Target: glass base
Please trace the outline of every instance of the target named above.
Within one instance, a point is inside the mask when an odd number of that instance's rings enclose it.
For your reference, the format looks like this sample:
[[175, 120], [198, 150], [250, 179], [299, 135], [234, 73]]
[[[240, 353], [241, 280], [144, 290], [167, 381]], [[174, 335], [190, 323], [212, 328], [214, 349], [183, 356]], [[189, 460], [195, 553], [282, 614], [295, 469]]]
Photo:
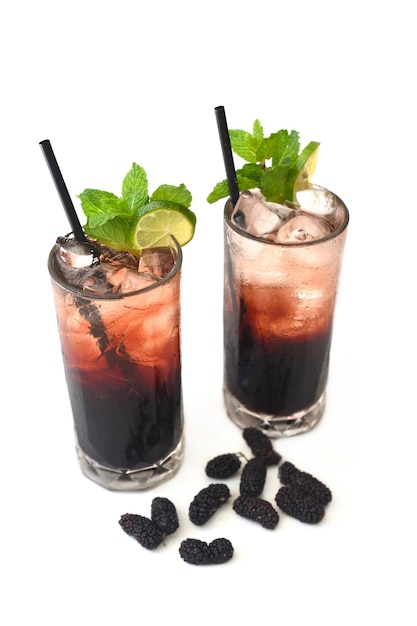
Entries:
[[277, 416], [253, 412], [240, 403], [227, 389], [223, 389], [224, 400], [228, 417], [236, 424], [243, 429], [249, 427], [256, 427], [267, 435], [272, 438], [285, 437], [292, 436], [306, 432], [312, 429], [320, 421], [325, 409], [325, 394], [324, 392], [317, 402], [305, 410], [299, 412], [288, 416]]
[[109, 490], [126, 491], [142, 490], [150, 488], [160, 483], [173, 477], [179, 468], [183, 457], [184, 441], [182, 437], [177, 447], [172, 451], [170, 455], [161, 461], [149, 467], [138, 470], [131, 470], [108, 468], [99, 464], [83, 452], [77, 444], [76, 448], [79, 464], [84, 475], [95, 482]]

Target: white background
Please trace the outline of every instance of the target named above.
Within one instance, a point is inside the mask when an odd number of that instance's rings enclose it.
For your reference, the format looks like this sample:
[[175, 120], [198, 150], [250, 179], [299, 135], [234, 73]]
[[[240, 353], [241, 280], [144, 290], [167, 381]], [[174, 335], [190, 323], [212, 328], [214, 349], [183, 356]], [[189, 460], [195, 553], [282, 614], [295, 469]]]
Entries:
[[[413, 4], [407, 0], [331, 2], [247, 2], [90, 1], [66, 3], [41, 1], [4, 2], [0, 11], [1, 106], [0, 113], [2, 280], [1, 323], [2, 400], [1, 423], [1, 624], [161, 624], [266, 623], [341, 625], [387, 622], [415, 625], [415, 452], [416, 448], [415, 367], [415, 166], [416, 162], [415, 27]], [[230, 128], [250, 128], [257, 117], [268, 134], [282, 128], [299, 130], [302, 142], [321, 141], [321, 149], [315, 181], [338, 193], [350, 208], [351, 218], [335, 326], [327, 409], [321, 424], [312, 433], [274, 443], [284, 457], [327, 482], [335, 495], [322, 524], [311, 528], [284, 516], [273, 532], [237, 517], [228, 504], [204, 528], [193, 527], [187, 518], [188, 503], [207, 482], [203, 466], [212, 455], [245, 448], [240, 431], [227, 419], [222, 402], [222, 203], [207, 205], [205, 196], [225, 174], [213, 108], [224, 104]], [[87, 186], [119, 192], [122, 179], [134, 160], [146, 168], [152, 190], [162, 183], [188, 185], [198, 222], [194, 240], [184, 248], [182, 319], [186, 452], [182, 468], [174, 479], [149, 492], [124, 494], [108, 492], [81, 476], [73, 448], [72, 421], [65, 387], [46, 262], [47, 254], [57, 235], [66, 233], [68, 225], [38, 143], [50, 138], [73, 199]], [[181, 529], [155, 552], [146, 551], [120, 530], [117, 519], [126, 511], [149, 515], [151, 499], [157, 495], [169, 496], [178, 506]], [[177, 554], [180, 541], [189, 535], [207, 540], [226, 535], [235, 545], [235, 557], [226, 565], [198, 568], [184, 563]], [[265, 495], [272, 498], [277, 487], [275, 470], [270, 470]], [[228, 481], [235, 496], [239, 479]]]

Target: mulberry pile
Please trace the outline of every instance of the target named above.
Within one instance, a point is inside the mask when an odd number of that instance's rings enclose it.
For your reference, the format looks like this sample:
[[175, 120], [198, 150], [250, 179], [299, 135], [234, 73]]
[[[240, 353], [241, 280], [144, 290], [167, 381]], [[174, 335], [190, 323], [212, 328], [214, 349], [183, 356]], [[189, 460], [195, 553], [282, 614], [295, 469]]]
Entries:
[[233, 546], [229, 540], [225, 538], [219, 538], [214, 540], [209, 544], [198, 539], [189, 538], [182, 541], [179, 548], [179, 552], [181, 557], [185, 562], [196, 565], [222, 564], [230, 560], [233, 556], [234, 550]]
[[[293, 464], [287, 461], [281, 462], [283, 457], [273, 448], [271, 439], [263, 432], [252, 426], [242, 430], [243, 437], [254, 456], [248, 460], [242, 453], [225, 453], [214, 457], [206, 463], [205, 472], [208, 477], [221, 481], [234, 476], [240, 471], [239, 494], [234, 500], [232, 506], [234, 512], [240, 516], [259, 524], [264, 528], [272, 530], [277, 526], [282, 512], [306, 524], [317, 524], [324, 518], [326, 506], [332, 501], [332, 493], [326, 485], [312, 475], [299, 469]], [[119, 520], [119, 524], [126, 534], [132, 537], [148, 550], [154, 550], [180, 527], [176, 507], [168, 498], [156, 497], [152, 500], [150, 518], [141, 515], [126, 513]], [[223, 536], [208, 543], [196, 538], [183, 539], [179, 547], [179, 554], [185, 562], [196, 565], [204, 565], [225, 563], [233, 557], [234, 551], [232, 543]], [[221, 506], [231, 498], [229, 487], [223, 482], [213, 482], [199, 491], [189, 504], [188, 513], [189, 520], [198, 527], [206, 524]], [[266, 482], [268, 466], [278, 465], [278, 477], [281, 484], [272, 503], [261, 497]], [[242, 457], [246, 462], [242, 467]]]

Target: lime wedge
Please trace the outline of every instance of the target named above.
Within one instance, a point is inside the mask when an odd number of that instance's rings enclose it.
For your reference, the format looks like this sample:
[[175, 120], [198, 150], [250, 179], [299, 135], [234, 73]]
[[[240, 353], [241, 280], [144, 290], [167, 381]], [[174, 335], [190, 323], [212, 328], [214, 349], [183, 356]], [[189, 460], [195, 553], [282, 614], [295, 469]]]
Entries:
[[310, 142], [303, 150], [298, 157], [296, 167], [292, 169], [286, 183], [286, 199], [291, 202], [295, 202], [296, 193], [301, 190], [310, 187], [312, 177], [315, 171], [317, 165], [319, 146], [319, 142]]
[[172, 246], [172, 236], [176, 239], [181, 246], [189, 242], [193, 237], [196, 223], [196, 216], [192, 211], [181, 205], [176, 203], [165, 201], [153, 201], [141, 208], [138, 217], [131, 229], [131, 242], [134, 249], [140, 249], [158, 247]]

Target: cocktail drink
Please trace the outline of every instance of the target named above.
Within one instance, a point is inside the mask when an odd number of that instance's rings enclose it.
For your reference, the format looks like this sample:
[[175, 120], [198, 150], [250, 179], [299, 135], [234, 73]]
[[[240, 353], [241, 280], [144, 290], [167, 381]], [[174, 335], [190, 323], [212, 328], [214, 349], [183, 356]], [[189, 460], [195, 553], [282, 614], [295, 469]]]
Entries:
[[[229, 196], [224, 212], [224, 395], [228, 416], [242, 428], [257, 427], [272, 437], [293, 435], [310, 430], [324, 413], [334, 313], [349, 215], [343, 201], [327, 189], [313, 184], [311, 178], [316, 168], [319, 143], [311, 142], [300, 152], [299, 132], [282, 130], [266, 136], [259, 120], [255, 120], [252, 131], [228, 130], [223, 107], [216, 107], [216, 114], [227, 178], [216, 185], [206, 199], [210, 204]], [[232, 151], [247, 163], [235, 171]]]
[[193, 236], [196, 219], [189, 207], [192, 197], [185, 185], [161, 185], [149, 196], [146, 171], [135, 163], [123, 179], [121, 196], [96, 189], [85, 189], [79, 196], [88, 222], [82, 228], [49, 142], [45, 140], [41, 145], [73, 231], [69, 236], [59, 237], [49, 255], [48, 266], [52, 284], [65, 372], [74, 421], [77, 455], [84, 475], [110, 490], [131, 490], [148, 488], [174, 475], [180, 466], [183, 450], [183, 414], [180, 339], [180, 287], [182, 248]]
[[101, 261], [97, 267], [73, 269], [66, 266], [64, 258], [75, 244], [71, 239], [61, 239], [51, 251], [48, 265], [52, 283], [66, 378], [74, 420], [77, 455], [83, 472], [91, 479], [110, 489], [138, 489], [151, 486], [174, 474], [181, 462], [183, 446], [183, 417], [180, 346], [180, 280], [182, 252], [179, 246], [144, 251], [139, 262], [135, 256], [103, 249]]
[[307, 431], [317, 423], [324, 411], [334, 313], [348, 220], [348, 210], [339, 198], [323, 188], [315, 187], [297, 193], [297, 208], [266, 202], [259, 192], [243, 192], [235, 206], [228, 200], [225, 209], [224, 365], [224, 397], [229, 417], [241, 427], [256, 426], [272, 436], [285, 436]]

